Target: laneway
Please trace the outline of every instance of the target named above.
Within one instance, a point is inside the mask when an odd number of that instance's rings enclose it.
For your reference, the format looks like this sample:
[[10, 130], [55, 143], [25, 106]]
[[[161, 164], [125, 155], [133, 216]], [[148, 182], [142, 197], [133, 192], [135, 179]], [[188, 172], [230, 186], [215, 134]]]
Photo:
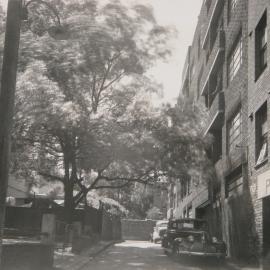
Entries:
[[96, 257], [94, 260], [90, 261], [88, 265], [83, 268], [83, 270], [151, 270], [206, 270], [210, 269], [215, 270], [223, 270], [228, 269], [233, 270], [236, 268], [220, 267], [215, 264], [203, 264], [196, 262], [183, 263], [174, 261], [166, 256], [163, 252], [162, 248], [158, 245], [147, 242], [126, 241], [126, 242], [118, 244], [110, 248], [100, 256]]

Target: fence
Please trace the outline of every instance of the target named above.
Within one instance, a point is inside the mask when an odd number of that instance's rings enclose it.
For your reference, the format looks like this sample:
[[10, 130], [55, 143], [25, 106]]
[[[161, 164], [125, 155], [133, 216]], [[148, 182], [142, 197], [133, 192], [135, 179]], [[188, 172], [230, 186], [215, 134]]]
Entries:
[[[102, 222], [102, 210], [89, 207], [84, 208], [86, 209], [76, 209], [74, 210], [73, 219], [73, 223], [78, 223], [78, 221], [81, 225], [81, 227], [82, 233], [86, 235], [101, 234]], [[53, 209], [53, 212], [56, 216], [56, 234], [59, 240], [67, 234], [73, 229], [71, 224], [67, 224], [65, 220], [65, 212], [64, 208], [61, 207]]]
[[8, 236], [18, 236], [16, 235], [25, 236], [33, 236], [39, 234], [41, 230], [42, 217], [43, 213], [38, 209], [19, 207], [15, 207], [9, 206], [6, 208], [5, 227], [5, 234]]
[[47, 208], [32, 208], [8, 206], [6, 210], [6, 220], [5, 224], [6, 230], [5, 229], [6, 235], [10, 235], [14, 236], [19, 235], [39, 235], [41, 230], [42, 218], [43, 215], [49, 213], [54, 214], [56, 218], [56, 240], [62, 242], [70, 242], [72, 237], [71, 233], [74, 229], [73, 227], [75, 223], [80, 223], [80, 232], [79, 234], [91, 237], [95, 234], [105, 240], [121, 239], [121, 224], [120, 217], [110, 214], [104, 210], [87, 207], [84, 209], [75, 209], [74, 211], [72, 224], [67, 224], [65, 220], [65, 210], [63, 207]]

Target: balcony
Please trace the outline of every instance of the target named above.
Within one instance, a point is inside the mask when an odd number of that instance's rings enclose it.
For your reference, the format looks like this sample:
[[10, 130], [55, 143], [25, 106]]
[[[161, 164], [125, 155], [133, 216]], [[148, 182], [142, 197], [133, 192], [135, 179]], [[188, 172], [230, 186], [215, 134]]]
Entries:
[[240, 147], [236, 152], [228, 154], [224, 157], [223, 164], [223, 171], [225, 176], [229, 174], [237, 168], [238, 168], [244, 164], [247, 164], [248, 160], [248, 152], [247, 147]]
[[201, 95], [205, 95], [207, 90], [209, 87], [209, 83], [211, 79], [212, 76], [215, 75], [218, 70], [222, 65], [224, 59], [225, 43], [225, 35], [224, 30], [219, 30], [212, 50], [210, 55], [208, 56], [206, 52], [206, 58], [207, 56], [209, 58], [205, 69], [207, 71], [203, 75], [202, 81], [204, 82], [203, 86], [201, 90]]
[[224, 1], [222, 0], [216, 0], [212, 10], [208, 25], [206, 33], [203, 40], [202, 46], [205, 50], [207, 42], [208, 38], [209, 39], [211, 31], [211, 27], [215, 24], [218, 19], [219, 16], [224, 4]]
[[185, 82], [189, 80], [189, 64], [188, 64], [186, 65], [185, 66], [184, 72], [182, 78], [183, 84], [187, 83]]
[[215, 97], [209, 110], [209, 114], [207, 123], [206, 130], [204, 134], [205, 135], [208, 133], [221, 128], [223, 124], [223, 120], [224, 116], [225, 104], [224, 93], [223, 91], [218, 93], [217, 94]]

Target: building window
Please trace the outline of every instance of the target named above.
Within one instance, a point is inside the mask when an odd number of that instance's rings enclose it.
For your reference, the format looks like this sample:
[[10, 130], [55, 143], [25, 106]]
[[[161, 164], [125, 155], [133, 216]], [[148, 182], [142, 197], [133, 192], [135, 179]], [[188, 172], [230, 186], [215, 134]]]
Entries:
[[255, 63], [256, 67], [255, 68], [256, 75], [256, 79], [259, 77], [266, 67], [267, 65], [267, 13], [265, 12], [257, 26], [255, 32], [255, 51], [256, 49], [255, 58], [256, 56]]
[[233, 173], [231, 173], [227, 178], [226, 176], [225, 193], [226, 198], [239, 196], [240, 195], [243, 193], [243, 182], [242, 169], [240, 165]]
[[242, 63], [242, 58], [243, 50], [242, 39], [241, 35], [240, 35], [237, 40], [228, 60], [228, 81], [231, 82], [237, 73]]
[[229, 0], [228, 3], [228, 20], [229, 22], [231, 18], [233, 13], [234, 13], [235, 10], [237, 5], [238, 0]]
[[228, 124], [228, 151], [229, 153], [235, 150], [236, 147], [241, 147], [241, 124], [242, 120], [241, 111], [239, 108], [239, 110], [234, 116]]
[[256, 124], [255, 122], [256, 132], [256, 137], [255, 135], [256, 141], [256, 165], [260, 165], [261, 164], [267, 159], [268, 155], [268, 133], [267, 112], [267, 103], [265, 102], [260, 109], [256, 112], [255, 118]]

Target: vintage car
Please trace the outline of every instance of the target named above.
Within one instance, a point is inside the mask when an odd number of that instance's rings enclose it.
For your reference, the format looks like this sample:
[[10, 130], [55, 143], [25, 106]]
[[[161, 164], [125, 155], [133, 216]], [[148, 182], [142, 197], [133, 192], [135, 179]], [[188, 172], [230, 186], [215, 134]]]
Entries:
[[150, 238], [151, 242], [157, 243], [161, 241], [162, 241], [162, 239], [167, 230], [168, 222], [167, 220], [160, 220], [162, 221], [157, 221], [152, 233], [151, 234]]
[[192, 256], [207, 257], [224, 259], [226, 256], [226, 244], [222, 241], [218, 241], [216, 237], [211, 237], [209, 231], [207, 222], [203, 220], [197, 219], [180, 219], [176, 220], [170, 220], [168, 224], [168, 228], [163, 238], [162, 242], [162, 246], [164, 249], [166, 254], [170, 254], [180, 256]]

